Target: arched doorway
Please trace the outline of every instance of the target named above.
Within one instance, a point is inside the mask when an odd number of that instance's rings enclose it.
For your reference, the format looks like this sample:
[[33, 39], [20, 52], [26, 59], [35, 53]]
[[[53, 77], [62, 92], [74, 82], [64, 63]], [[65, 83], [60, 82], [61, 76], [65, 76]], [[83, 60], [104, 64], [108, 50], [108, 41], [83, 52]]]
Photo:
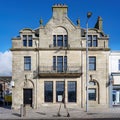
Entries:
[[97, 81], [95, 80], [91, 80], [90, 82], [89, 80], [89, 84], [88, 95], [88, 99], [90, 104], [93, 105], [99, 104], [99, 85]]
[[34, 84], [33, 83], [31, 80], [26, 80], [24, 84], [23, 93], [23, 103], [26, 107], [26, 105], [32, 107], [33, 105], [33, 93], [34, 89], [32, 88], [34, 88]]

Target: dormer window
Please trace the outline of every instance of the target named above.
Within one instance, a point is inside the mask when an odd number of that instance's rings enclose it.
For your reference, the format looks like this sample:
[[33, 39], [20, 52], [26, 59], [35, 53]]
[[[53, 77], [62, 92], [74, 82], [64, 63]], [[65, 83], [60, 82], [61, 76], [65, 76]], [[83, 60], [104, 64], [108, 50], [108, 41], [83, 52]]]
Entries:
[[97, 39], [97, 35], [88, 35], [88, 47], [97, 47], [98, 45]]
[[32, 35], [23, 35], [23, 46], [26, 47], [32, 47]]

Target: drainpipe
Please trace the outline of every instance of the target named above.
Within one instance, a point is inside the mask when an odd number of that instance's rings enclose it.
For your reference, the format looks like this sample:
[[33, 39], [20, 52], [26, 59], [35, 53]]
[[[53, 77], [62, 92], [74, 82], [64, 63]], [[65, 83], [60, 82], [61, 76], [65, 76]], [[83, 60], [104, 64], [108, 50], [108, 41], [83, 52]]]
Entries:
[[113, 82], [113, 77], [114, 76], [110, 75], [109, 80], [110, 85], [109, 86], [109, 107], [112, 108], [114, 106], [112, 105], [113, 99], [112, 95], [113, 89], [113, 84], [112, 86]]

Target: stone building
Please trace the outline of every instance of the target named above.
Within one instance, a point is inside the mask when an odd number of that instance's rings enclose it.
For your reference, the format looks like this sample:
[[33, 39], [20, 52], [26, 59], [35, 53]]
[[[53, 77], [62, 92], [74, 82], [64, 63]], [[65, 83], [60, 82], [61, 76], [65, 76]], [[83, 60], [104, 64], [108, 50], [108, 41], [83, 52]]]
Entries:
[[12, 90], [11, 83], [12, 77], [10, 76], [0, 76], [0, 104], [4, 104], [3, 103], [5, 99], [5, 95], [11, 94]]
[[109, 80], [110, 86], [109, 85], [110, 90], [109, 88], [110, 93], [109, 91], [110, 95], [109, 94], [110, 98], [110, 107], [118, 105], [120, 105], [120, 51], [111, 51], [109, 57], [109, 70], [110, 80], [109, 78], [110, 82]]
[[[80, 107], [85, 107], [86, 105], [86, 44], [86, 29], [81, 28], [80, 21], [81, 20], [77, 20], [76, 26], [68, 17], [68, 9], [67, 5], [58, 4], [51, 7], [53, 13], [51, 18], [44, 27], [42, 19], [40, 21], [40, 25], [38, 29], [33, 30], [29, 28], [25, 28], [20, 31], [20, 35], [12, 39], [12, 48], [11, 48], [13, 59], [12, 63], [13, 68], [12, 73], [12, 80], [14, 80], [15, 85], [12, 92], [13, 93], [12, 104], [12, 108], [19, 108], [21, 104], [32, 106], [33, 108], [37, 108], [43, 105], [59, 105], [64, 95], [64, 102], [68, 105], [77, 105]], [[88, 54], [89, 58], [89, 90], [88, 88], [89, 96], [89, 106], [93, 106], [97, 107], [99, 106], [103, 107], [108, 106], [108, 85], [107, 87], [108, 80], [108, 76], [109, 70], [108, 72], [109, 50], [110, 50], [108, 45], [109, 37], [103, 32], [102, 27], [102, 18], [98, 17], [95, 27], [88, 30], [88, 44], [89, 50]]]

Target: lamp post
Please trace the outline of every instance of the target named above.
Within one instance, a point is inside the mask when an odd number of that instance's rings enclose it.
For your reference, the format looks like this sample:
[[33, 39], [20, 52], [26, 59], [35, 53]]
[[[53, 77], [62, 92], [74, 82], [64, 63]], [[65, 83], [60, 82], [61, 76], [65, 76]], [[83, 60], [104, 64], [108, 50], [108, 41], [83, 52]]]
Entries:
[[88, 12], [87, 15], [86, 30], [86, 112], [88, 112], [88, 76], [89, 64], [88, 61], [89, 63], [88, 52], [88, 22], [89, 18], [93, 15], [92, 14], [91, 12]]
[[36, 70], [37, 74], [36, 81], [36, 109], [37, 107], [37, 96], [38, 94], [37, 93], [37, 89], [38, 85], [37, 87], [38, 82], [38, 78], [39, 70], [39, 41], [35, 41], [36, 49]]

